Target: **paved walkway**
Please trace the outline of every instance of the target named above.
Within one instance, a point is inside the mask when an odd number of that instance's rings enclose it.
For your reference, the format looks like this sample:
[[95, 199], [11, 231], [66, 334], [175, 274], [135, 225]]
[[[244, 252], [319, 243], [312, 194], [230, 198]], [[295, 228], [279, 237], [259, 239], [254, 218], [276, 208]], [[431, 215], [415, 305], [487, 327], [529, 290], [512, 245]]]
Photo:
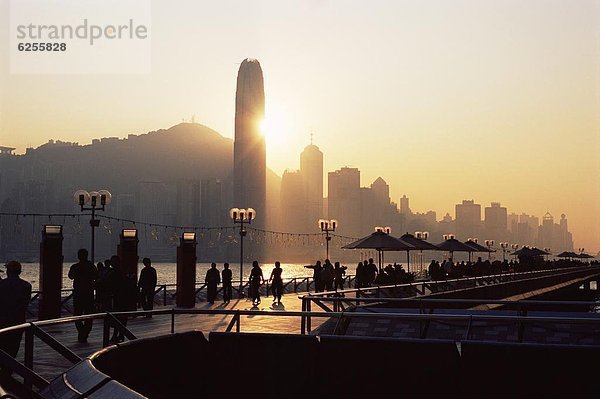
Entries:
[[[88, 356], [102, 348], [103, 326], [101, 321], [95, 321], [87, 343], [78, 343], [77, 338], [77, 332], [74, 324], [70, 323], [45, 327], [45, 331], [61, 343], [82, 358]], [[250, 315], [240, 317], [240, 332], [300, 333], [301, 323], [300, 317], [294, 316], [287, 317], [279, 316]], [[212, 305], [206, 302], [197, 303], [195, 309], [244, 310], [277, 311], [301, 311], [302, 303], [297, 294], [287, 294], [282, 299], [282, 305], [273, 305], [273, 297], [262, 297], [262, 302], [257, 306], [253, 306], [250, 299], [232, 299], [231, 304], [216, 303]], [[72, 364], [36, 337], [34, 343], [34, 370], [49, 381], [70, 367]], [[175, 331], [179, 332], [191, 330], [198, 330], [207, 334], [212, 331], [225, 331], [232, 319], [233, 315], [175, 315]], [[138, 338], [157, 336], [171, 333], [171, 315], [158, 315], [151, 318], [139, 317], [128, 320], [127, 328]], [[312, 323], [313, 329], [317, 327], [327, 319], [313, 318]], [[22, 362], [24, 351], [24, 338], [17, 359]], [[158, 307], [154, 309], [171, 309]]]

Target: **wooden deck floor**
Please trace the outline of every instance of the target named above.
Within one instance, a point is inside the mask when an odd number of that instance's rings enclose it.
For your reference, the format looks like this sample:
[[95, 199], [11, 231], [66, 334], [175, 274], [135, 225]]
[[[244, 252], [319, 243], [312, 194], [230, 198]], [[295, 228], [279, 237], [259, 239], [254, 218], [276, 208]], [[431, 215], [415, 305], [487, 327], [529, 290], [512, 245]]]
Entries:
[[[78, 343], [77, 338], [77, 331], [73, 323], [45, 327], [44, 331], [82, 358], [86, 357], [102, 348], [103, 328], [101, 321], [95, 321], [87, 343]], [[258, 306], [254, 307], [249, 299], [234, 299], [227, 305], [217, 302], [212, 305], [206, 302], [196, 303], [196, 309], [283, 311], [301, 311], [302, 304], [297, 294], [287, 294], [282, 299], [282, 305], [273, 305], [271, 297], [263, 297], [261, 302]], [[301, 323], [300, 317], [276, 317], [260, 315], [240, 316], [240, 332], [300, 333]], [[34, 338], [34, 357], [33, 370], [50, 381], [73, 365], [38, 338]], [[175, 320], [175, 332], [198, 330], [207, 334], [212, 331], [225, 331], [232, 319], [232, 315], [176, 315]], [[138, 317], [129, 320], [127, 326], [136, 337], [140, 338], [164, 335], [171, 333], [171, 315], [156, 315], [152, 318]], [[317, 327], [327, 319], [323, 318], [313, 318], [312, 325], [313, 329]], [[25, 339], [23, 339], [17, 359], [23, 361]]]

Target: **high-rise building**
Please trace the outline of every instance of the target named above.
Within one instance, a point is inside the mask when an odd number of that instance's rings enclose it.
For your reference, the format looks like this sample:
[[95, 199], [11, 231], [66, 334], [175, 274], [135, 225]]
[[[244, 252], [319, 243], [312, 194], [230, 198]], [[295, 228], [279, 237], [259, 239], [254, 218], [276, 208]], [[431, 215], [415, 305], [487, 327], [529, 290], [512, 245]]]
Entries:
[[[300, 171], [294, 171], [286, 170], [283, 174], [281, 182], [281, 189], [280, 193], [281, 205], [281, 209], [286, 209], [284, 218], [282, 218], [282, 228], [284, 231], [303, 232], [308, 232], [308, 228], [306, 214], [306, 204], [304, 200], [305, 196], [305, 189], [303, 176]], [[315, 219], [314, 226], [318, 225]]]
[[264, 137], [260, 130], [260, 125], [264, 118], [265, 103], [263, 73], [259, 62], [254, 59], [245, 59], [240, 66], [237, 78], [235, 124], [234, 161], [234, 188], [233, 207], [246, 208], [250, 207], [256, 209], [256, 219], [254, 223], [264, 227], [266, 195], [266, 151]]
[[506, 207], [502, 207], [499, 202], [492, 202], [490, 207], [485, 207], [484, 212], [485, 216], [484, 223], [485, 229], [484, 236], [489, 239], [493, 239], [499, 241], [505, 241], [508, 237], [508, 216]]
[[470, 237], [477, 237], [480, 231], [481, 223], [481, 204], [474, 204], [474, 200], [463, 200], [461, 204], [455, 204], [455, 225], [457, 238], [462, 239], [466, 239]]
[[303, 180], [304, 189], [305, 221], [304, 220], [305, 227], [316, 226], [319, 219], [324, 217], [323, 204], [323, 154], [316, 145], [311, 144], [306, 147], [300, 156], [300, 170]]
[[177, 203], [176, 208], [176, 224], [184, 226], [195, 226], [200, 224], [200, 206], [201, 202], [200, 193], [200, 181], [197, 179], [180, 179], [177, 183], [177, 192], [176, 199]]
[[400, 200], [400, 213], [404, 215], [408, 215], [412, 213], [411, 212], [409, 204], [409, 198], [405, 195], [404, 194]]
[[222, 183], [220, 179], [213, 178], [211, 179], [204, 179], [201, 183], [201, 225], [212, 227], [221, 226], [226, 216], [226, 211], [223, 207], [222, 200]]
[[361, 200], [360, 177], [360, 171], [356, 168], [343, 167], [339, 170], [328, 173], [328, 217], [331, 219], [337, 219], [339, 223], [339, 230], [341, 234], [357, 237], [360, 234], [361, 228], [360, 224], [361, 220]]

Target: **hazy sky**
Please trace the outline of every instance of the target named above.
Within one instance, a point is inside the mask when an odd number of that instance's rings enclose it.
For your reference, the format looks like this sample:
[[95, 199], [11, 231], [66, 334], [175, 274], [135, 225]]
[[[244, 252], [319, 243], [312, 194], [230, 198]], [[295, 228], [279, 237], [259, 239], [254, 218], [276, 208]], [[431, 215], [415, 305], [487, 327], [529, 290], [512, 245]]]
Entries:
[[[380, 175], [390, 184], [392, 199], [397, 202], [402, 193], [410, 197], [413, 211], [437, 210], [439, 219], [447, 212], [454, 216], [454, 204], [471, 198], [485, 206], [498, 200], [512, 211], [542, 216], [547, 210], [557, 218], [565, 212], [575, 237], [575, 246], [594, 251], [600, 250], [600, 0], [537, 1], [450, 1], [191, 1], [152, 1], [152, 74], [142, 75], [10, 75], [7, 57], [0, 57], [0, 145], [15, 146], [21, 153], [26, 146], [38, 146], [50, 138], [87, 143], [94, 137], [121, 136], [169, 127], [191, 117], [229, 137], [233, 137], [235, 84], [238, 65], [245, 57], [258, 58], [264, 70], [268, 127], [268, 165], [279, 174], [286, 168], [299, 168], [298, 154], [309, 141], [309, 130], [314, 130], [314, 141], [325, 154], [326, 172], [346, 165], [360, 168], [365, 187]], [[1, 54], [6, 54], [8, 39], [8, 0], [0, 0]]]

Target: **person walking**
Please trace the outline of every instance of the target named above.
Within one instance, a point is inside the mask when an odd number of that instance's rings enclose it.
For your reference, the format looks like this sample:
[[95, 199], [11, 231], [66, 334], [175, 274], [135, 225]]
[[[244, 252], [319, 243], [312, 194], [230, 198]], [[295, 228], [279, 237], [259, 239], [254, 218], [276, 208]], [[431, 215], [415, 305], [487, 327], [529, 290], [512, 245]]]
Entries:
[[[26, 322], [26, 312], [31, 296], [32, 287], [30, 283], [18, 277], [23, 269], [19, 262], [13, 260], [5, 264], [7, 278], [0, 279], [0, 329], [14, 325], [22, 324]], [[0, 350], [2, 350], [12, 357], [16, 357], [21, 343], [23, 331], [14, 331], [0, 335]], [[6, 377], [10, 377], [13, 371], [6, 369], [0, 369], [0, 381]]]
[[[144, 310], [153, 310], [154, 299], [154, 295], [157, 283], [157, 276], [156, 269], [151, 264], [151, 258], [145, 257], [142, 262], [143, 262], [144, 266], [140, 272], [140, 275], [138, 283], [138, 289], [140, 292], [141, 305]], [[147, 314], [145, 318], [151, 318], [152, 314]]]
[[272, 287], [273, 297], [274, 297], [273, 302], [280, 305], [281, 303], [281, 299], [283, 292], [282, 270], [279, 261], [275, 261], [275, 267], [272, 271], [269, 280], [270, 283], [272, 283]]
[[221, 280], [219, 271], [216, 267], [216, 263], [213, 262], [210, 269], [206, 271], [205, 282], [207, 285], [207, 300], [210, 304], [214, 304], [216, 298], [217, 292], [217, 287]]
[[[91, 261], [88, 260], [88, 251], [82, 248], [78, 252], [77, 256], [79, 261], [71, 266], [69, 271], [68, 276], [73, 282], [73, 295], [74, 315], [76, 316], [94, 313], [94, 292], [95, 282], [98, 276], [98, 271]], [[78, 331], [78, 341], [83, 343], [87, 342], [87, 339], [91, 331], [93, 324], [93, 320], [76, 321], [75, 324]]]
[[222, 280], [223, 296], [223, 300], [225, 304], [230, 303], [232, 296], [232, 272], [229, 268], [229, 263], [224, 263], [224, 268], [222, 272]]
[[262, 283], [264, 283], [264, 279], [262, 270], [259, 265], [258, 261], [254, 260], [253, 263], [253, 267], [251, 270], [250, 279], [250, 283], [249, 292], [253, 302], [253, 305], [257, 305], [261, 302], [259, 289]]
[[[112, 280], [114, 296], [113, 307], [115, 312], [135, 311], [137, 307], [137, 285], [135, 279], [135, 274], [131, 273], [127, 274], [122, 269], [119, 256], [111, 256], [111, 262], [114, 271]], [[116, 343], [124, 341], [124, 334], [115, 326], [110, 342], [112, 343]], [[127, 326], [128, 318], [127, 316], [120, 315], [115, 317], [123, 326]]]

